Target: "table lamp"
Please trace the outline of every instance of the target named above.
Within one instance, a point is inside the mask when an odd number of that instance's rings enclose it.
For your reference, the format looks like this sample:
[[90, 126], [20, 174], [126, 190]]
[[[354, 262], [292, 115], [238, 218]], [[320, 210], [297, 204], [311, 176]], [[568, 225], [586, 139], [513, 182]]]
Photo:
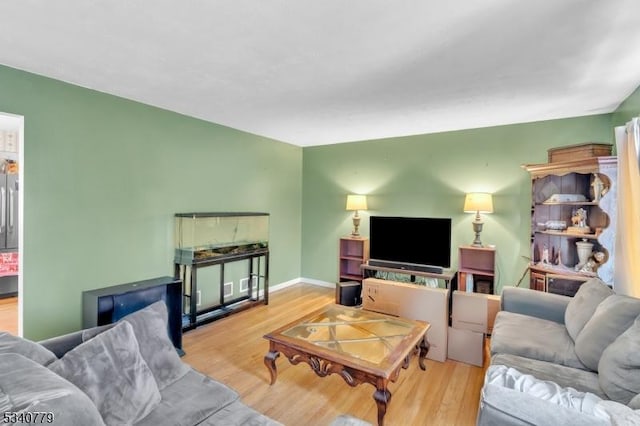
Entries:
[[354, 211], [353, 220], [354, 229], [351, 234], [353, 236], [360, 236], [358, 230], [360, 223], [360, 217], [358, 213], [359, 210], [366, 210], [367, 206], [366, 195], [347, 195], [346, 210], [349, 211]]
[[480, 213], [493, 213], [492, 195], [488, 193], [468, 193], [465, 198], [464, 207], [464, 213], [477, 213], [473, 222], [473, 229], [475, 233], [475, 238], [472, 245], [476, 247], [482, 247], [483, 245], [480, 239], [480, 234], [483, 227], [483, 222]]

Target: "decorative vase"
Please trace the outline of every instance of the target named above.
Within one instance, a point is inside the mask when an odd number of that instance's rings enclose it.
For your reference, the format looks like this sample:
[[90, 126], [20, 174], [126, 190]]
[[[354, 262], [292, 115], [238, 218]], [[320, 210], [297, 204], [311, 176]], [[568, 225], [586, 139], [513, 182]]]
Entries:
[[579, 262], [575, 267], [575, 271], [581, 269], [587, 262], [592, 253], [593, 243], [587, 242], [584, 238], [583, 241], [577, 241], [576, 243]]
[[600, 178], [597, 173], [593, 173], [593, 180], [591, 184], [591, 185], [593, 189], [593, 202], [599, 202], [604, 192], [605, 186], [603, 182]]

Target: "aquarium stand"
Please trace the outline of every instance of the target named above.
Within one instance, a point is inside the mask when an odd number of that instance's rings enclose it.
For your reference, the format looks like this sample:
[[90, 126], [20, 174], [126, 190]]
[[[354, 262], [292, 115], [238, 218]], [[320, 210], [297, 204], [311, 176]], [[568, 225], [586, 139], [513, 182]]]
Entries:
[[[252, 251], [223, 255], [196, 261], [190, 264], [174, 262], [175, 276], [184, 282], [183, 293], [183, 308], [182, 329], [185, 331], [193, 329], [200, 325], [211, 322], [237, 312], [259, 304], [268, 304], [269, 252], [268, 248], [259, 248]], [[205, 307], [198, 306], [198, 290], [199, 286], [197, 278], [199, 269], [218, 266], [220, 282], [219, 281], [220, 294], [219, 303]], [[239, 296], [225, 297], [224, 291], [225, 275], [225, 266], [236, 262], [245, 262], [247, 266], [248, 287], [246, 295]]]

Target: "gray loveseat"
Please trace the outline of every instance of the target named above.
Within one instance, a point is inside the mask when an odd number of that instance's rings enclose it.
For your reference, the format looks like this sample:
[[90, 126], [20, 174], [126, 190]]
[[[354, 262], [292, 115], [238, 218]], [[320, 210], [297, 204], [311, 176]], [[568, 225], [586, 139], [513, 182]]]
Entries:
[[481, 425], [581, 425], [640, 424], [640, 376], [640, 299], [617, 295], [599, 279], [592, 279], [584, 284], [573, 298], [513, 287], [502, 289], [502, 310], [496, 318], [491, 339], [491, 365], [487, 371], [481, 397], [477, 423]]
[[122, 319], [115, 324], [86, 330], [36, 343], [0, 332], [0, 421], [13, 421], [18, 424], [29, 423], [75, 425], [275, 425], [279, 424], [243, 404], [237, 393], [228, 387], [194, 370], [180, 360], [167, 334], [167, 311], [163, 301], [153, 304]]

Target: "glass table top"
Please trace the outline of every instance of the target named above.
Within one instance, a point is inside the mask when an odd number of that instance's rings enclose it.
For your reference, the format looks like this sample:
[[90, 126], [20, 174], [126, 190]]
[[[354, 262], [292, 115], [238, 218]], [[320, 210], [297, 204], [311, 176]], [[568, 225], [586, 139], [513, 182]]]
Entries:
[[338, 305], [333, 305], [316, 315], [290, 327], [281, 333], [286, 336], [303, 340], [312, 344], [372, 363], [379, 364], [408, 336], [414, 332], [416, 326], [414, 322], [387, 316], [364, 310], [345, 307]]

